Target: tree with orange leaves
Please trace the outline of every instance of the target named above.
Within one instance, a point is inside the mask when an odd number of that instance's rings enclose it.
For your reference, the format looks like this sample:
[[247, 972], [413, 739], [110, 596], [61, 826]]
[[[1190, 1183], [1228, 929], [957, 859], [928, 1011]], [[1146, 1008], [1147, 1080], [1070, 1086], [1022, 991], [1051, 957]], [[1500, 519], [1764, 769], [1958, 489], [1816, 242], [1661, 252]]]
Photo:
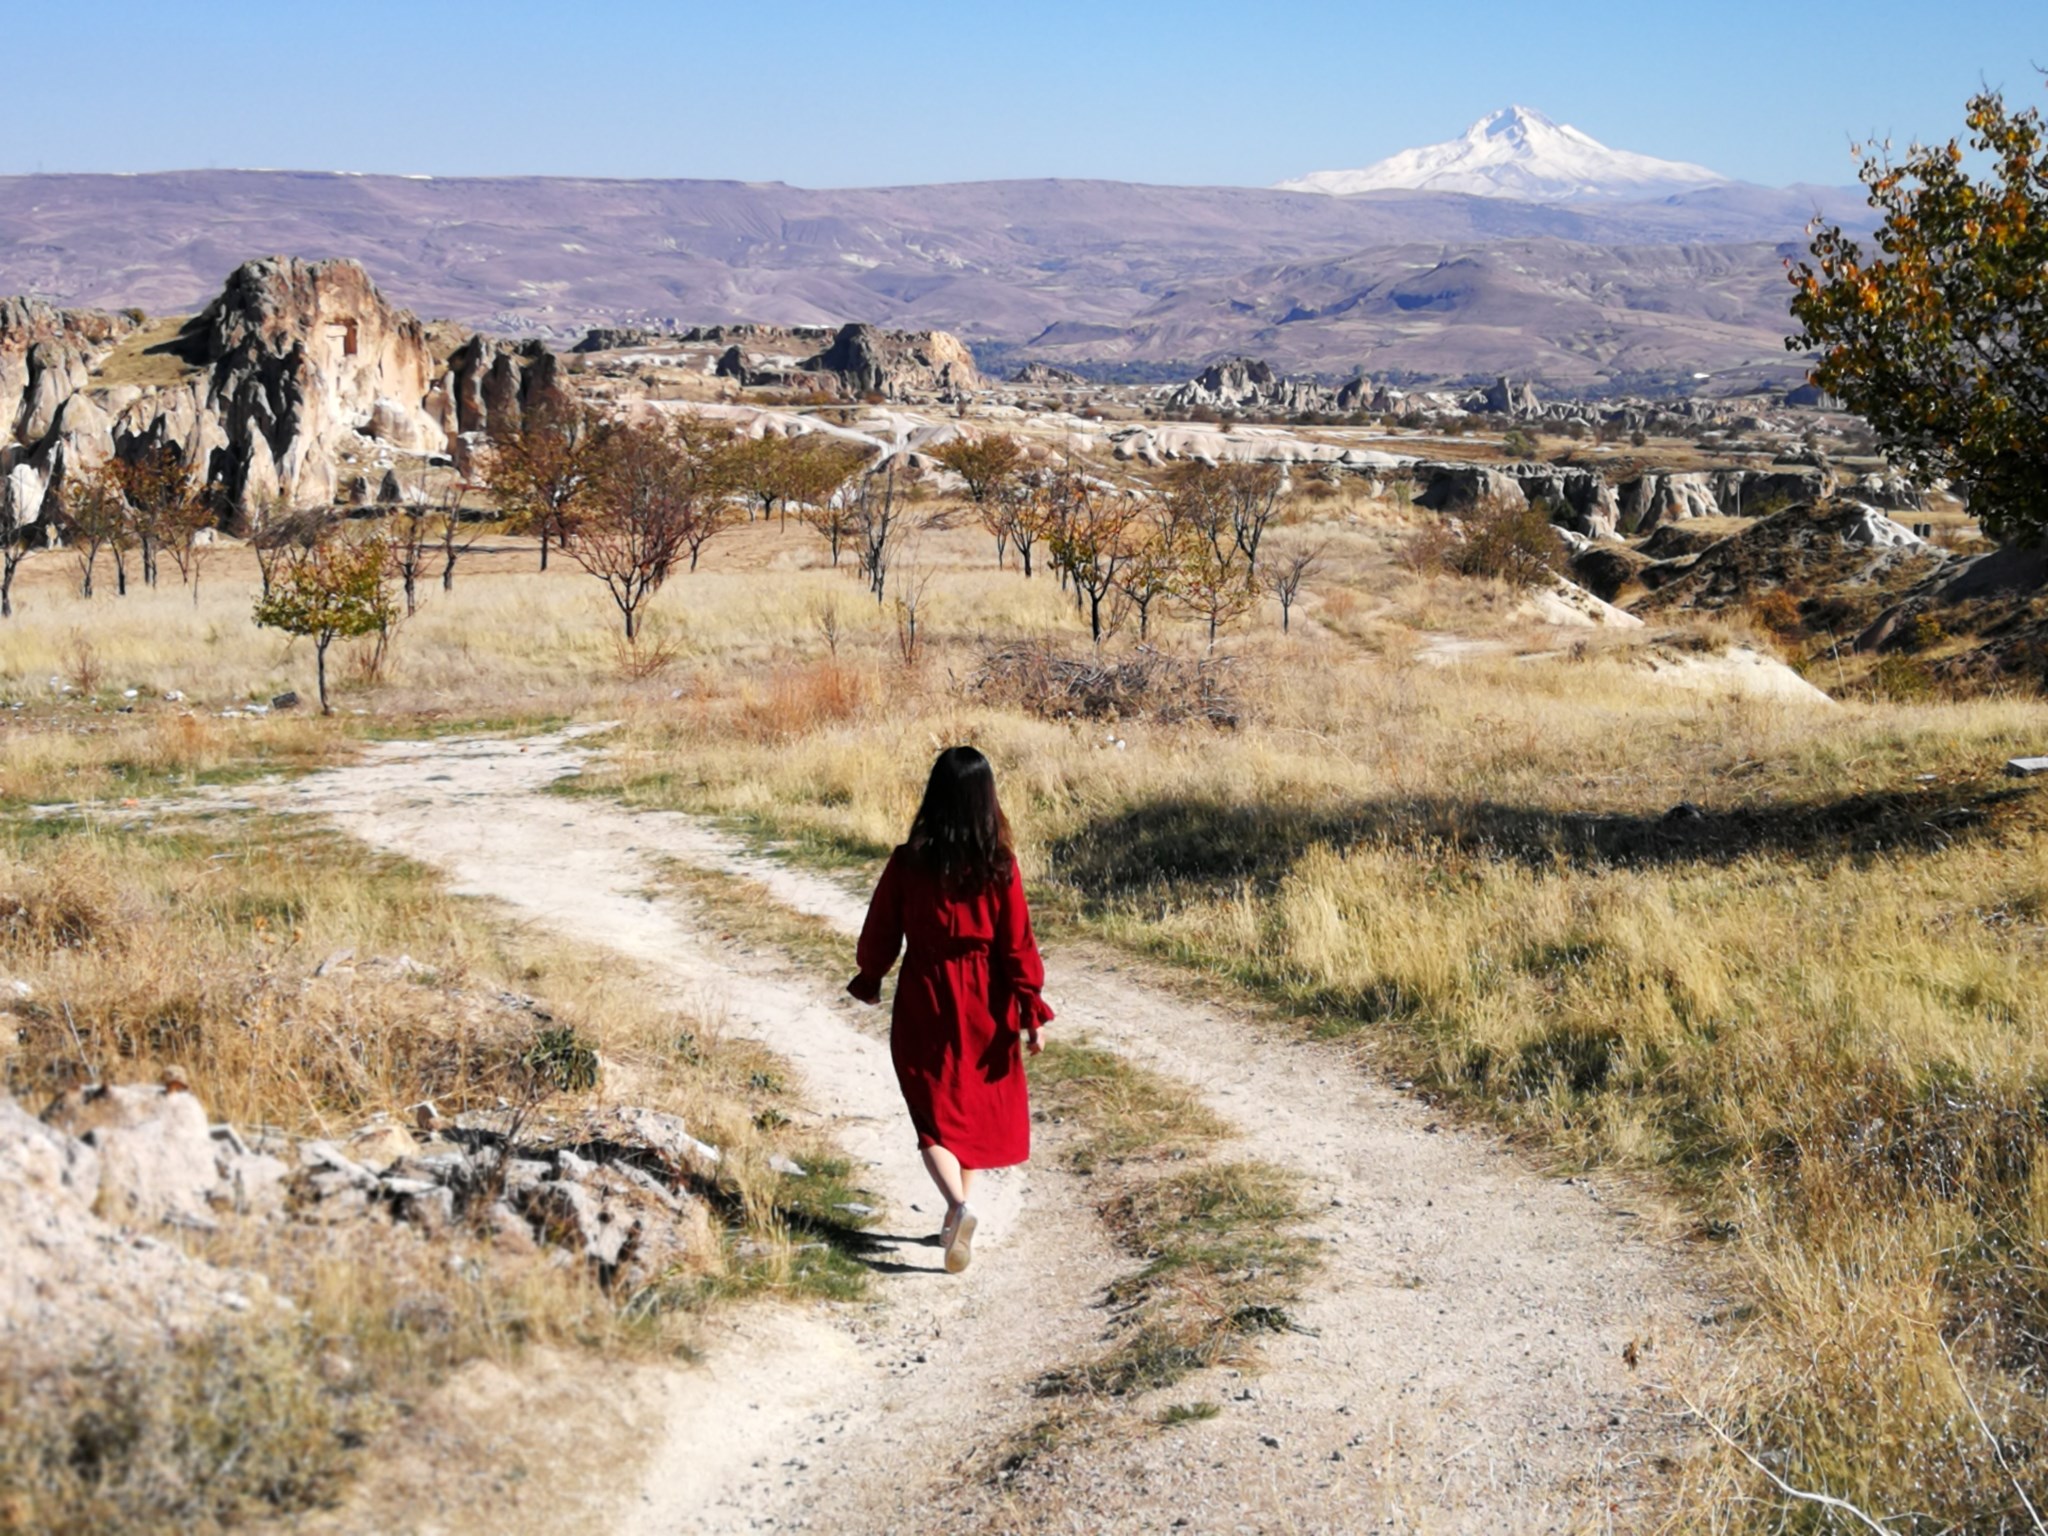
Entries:
[[1987, 162], [1981, 177], [1965, 169], [1965, 145], [1915, 146], [1896, 164], [1885, 146], [1862, 148], [1860, 176], [1882, 221], [1870, 252], [1834, 225], [1812, 231], [1810, 261], [1788, 263], [1795, 292], [1791, 310], [1802, 330], [1786, 342], [1790, 350], [1820, 349], [1812, 380], [1866, 418], [1897, 465], [1918, 477], [1947, 476], [1967, 495], [1987, 533], [2029, 542], [2048, 532], [2048, 144], [2039, 110], [2011, 111], [1998, 92], [1986, 91], [1968, 102], [1968, 148]]

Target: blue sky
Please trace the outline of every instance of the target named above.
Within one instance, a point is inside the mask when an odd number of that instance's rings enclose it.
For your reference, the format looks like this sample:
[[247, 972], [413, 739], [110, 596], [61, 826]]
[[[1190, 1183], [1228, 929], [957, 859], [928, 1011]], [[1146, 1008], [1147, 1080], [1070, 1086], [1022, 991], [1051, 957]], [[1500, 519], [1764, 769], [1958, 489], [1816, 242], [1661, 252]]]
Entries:
[[1963, 100], [1984, 81], [2029, 105], [2048, 101], [2031, 59], [2048, 63], [2048, 0], [1719, 0], [1545, 0], [1378, 4], [1290, 0], [964, 3], [593, 0], [586, 4], [353, 1], [343, 7], [197, 0], [84, 0], [13, 8], [0, 106], [0, 173], [256, 166], [436, 174], [724, 177], [827, 186], [1052, 176], [1259, 186], [1309, 170], [1360, 165], [1401, 148], [1451, 137], [1490, 109], [1518, 100], [1618, 147], [1706, 164], [1730, 176], [1770, 183], [1851, 181], [1850, 136], [1946, 137], [1959, 129]]

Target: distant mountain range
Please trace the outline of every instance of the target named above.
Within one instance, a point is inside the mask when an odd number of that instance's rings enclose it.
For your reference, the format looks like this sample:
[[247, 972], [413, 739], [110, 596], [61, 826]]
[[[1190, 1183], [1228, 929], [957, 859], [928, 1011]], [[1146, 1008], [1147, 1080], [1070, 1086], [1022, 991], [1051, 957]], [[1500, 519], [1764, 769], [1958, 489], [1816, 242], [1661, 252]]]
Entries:
[[1538, 111], [1515, 104], [1478, 120], [1457, 140], [1401, 152], [1358, 170], [1319, 172], [1279, 184], [1279, 189], [1341, 196], [1391, 189], [1444, 192], [1542, 202], [1585, 200], [1637, 200], [1670, 196], [1730, 182], [1729, 178], [1701, 166], [1611, 149], [1576, 128], [1556, 123]]
[[[1032, 358], [1079, 368], [1198, 365], [1220, 355], [1251, 351], [1284, 369], [1447, 378], [1506, 371], [1584, 390], [1668, 375], [1788, 376], [1783, 256], [1816, 212], [1852, 224], [1867, 218], [1859, 191], [1716, 184], [1649, 199], [1395, 189], [1343, 195], [1056, 180], [825, 191], [759, 182], [443, 179], [258, 171], [197, 171], [128, 176], [64, 175], [0, 178], [0, 294], [27, 292], [62, 303], [176, 312], [198, 306], [243, 259], [269, 253], [360, 258], [390, 297], [424, 315], [566, 342], [590, 326], [866, 322], [953, 331], [1007, 362]], [[1531, 113], [1520, 114], [1520, 140], [1556, 163]]]

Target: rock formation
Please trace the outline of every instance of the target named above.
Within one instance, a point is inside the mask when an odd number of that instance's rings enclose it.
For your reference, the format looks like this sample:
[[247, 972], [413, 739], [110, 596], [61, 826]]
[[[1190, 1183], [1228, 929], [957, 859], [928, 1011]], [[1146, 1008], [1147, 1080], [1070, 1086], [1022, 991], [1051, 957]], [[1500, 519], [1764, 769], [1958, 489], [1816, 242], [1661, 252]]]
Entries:
[[1082, 376], [1069, 370], [1036, 361], [1024, 364], [1013, 373], [1008, 381], [1012, 385], [1032, 387], [1065, 389], [1085, 386], [1086, 381]]
[[867, 324], [849, 324], [839, 329], [830, 346], [801, 363], [802, 369], [836, 374], [849, 394], [879, 394], [893, 399], [908, 391], [928, 392], [951, 398], [980, 387], [971, 351], [952, 334], [940, 331], [916, 333], [888, 332]]
[[1779, 464], [1763, 470], [1734, 468], [1684, 472], [1646, 471], [1613, 485], [1596, 468], [1524, 462], [1494, 466], [1458, 462], [1416, 465], [1417, 504], [1439, 511], [1462, 511], [1482, 501], [1519, 505], [1545, 500], [1555, 523], [1593, 539], [1648, 533], [1668, 523], [1699, 517], [1757, 515], [1794, 502], [1815, 502], [1833, 493], [1836, 480], [1831, 470]]
[[1312, 380], [1281, 378], [1266, 361], [1245, 357], [1237, 357], [1211, 364], [1193, 379], [1169, 392], [1162, 403], [1170, 410], [1208, 409], [1279, 414], [1336, 413], [1338, 393]]
[[1477, 411], [1519, 419], [1536, 418], [1541, 412], [1541, 406], [1532, 386], [1526, 380], [1518, 385], [1503, 375], [1479, 397], [1472, 407]]
[[149, 1234], [163, 1229], [212, 1230], [228, 1222], [360, 1224], [364, 1242], [383, 1242], [387, 1218], [412, 1225], [429, 1237], [448, 1234], [462, 1217], [515, 1253], [555, 1246], [588, 1263], [601, 1282], [631, 1291], [669, 1274], [716, 1266], [719, 1251], [703, 1194], [722, 1156], [673, 1116], [642, 1107], [613, 1106], [525, 1132], [510, 1112], [476, 1112], [445, 1122], [426, 1104], [422, 1138], [381, 1115], [338, 1144], [212, 1124], [198, 1099], [168, 1073], [164, 1085], [89, 1085], [63, 1094], [38, 1118], [0, 1092], [0, 1344], [54, 1357], [77, 1353], [107, 1334], [143, 1334], [246, 1306], [261, 1280], [194, 1261]]
[[343, 491], [337, 467], [345, 451], [432, 457], [447, 453], [454, 437], [515, 425], [535, 400], [557, 388], [556, 358], [543, 347], [475, 337], [442, 364], [418, 319], [386, 302], [359, 263], [272, 257], [237, 268], [213, 303], [139, 358], [155, 365], [129, 383], [127, 367], [107, 368], [139, 323], [135, 316], [56, 310], [29, 300], [0, 300], [0, 511], [15, 529], [37, 522], [66, 473], [169, 444], [192, 472], [247, 516], [278, 501], [297, 508], [333, 504]]
[[578, 346], [578, 351], [650, 348], [700, 354], [707, 345], [719, 348], [715, 361], [707, 361], [710, 371], [744, 386], [818, 392], [852, 398], [874, 395], [893, 401], [926, 398], [950, 403], [983, 386], [969, 347], [949, 332], [889, 330], [863, 323], [850, 323], [837, 328], [774, 326], [746, 323], [695, 327], [672, 333], [594, 330]]

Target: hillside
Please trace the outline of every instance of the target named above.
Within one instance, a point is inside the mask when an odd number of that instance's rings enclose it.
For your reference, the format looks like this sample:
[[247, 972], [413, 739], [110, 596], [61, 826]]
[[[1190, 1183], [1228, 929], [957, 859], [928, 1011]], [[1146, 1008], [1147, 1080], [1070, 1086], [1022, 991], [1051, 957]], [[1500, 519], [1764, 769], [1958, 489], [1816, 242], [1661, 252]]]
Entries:
[[[1591, 358], [1595, 375], [1636, 347], [1709, 368], [1774, 344], [1782, 320], [1764, 309], [1733, 346], [1712, 338], [1664, 345], [1671, 323], [1653, 305], [1630, 306], [1625, 248], [1752, 245], [1753, 295], [1771, 293], [1769, 246], [1795, 237], [1816, 209], [1853, 219], [1861, 199], [1838, 191], [1721, 186], [1651, 202], [1538, 203], [1437, 192], [1385, 191], [1345, 199], [1270, 190], [1047, 180], [818, 191], [775, 183], [417, 178], [260, 171], [196, 171], [148, 175], [0, 177], [0, 292], [26, 292], [62, 305], [191, 310], [242, 260], [269, 253], [361, 259], [382, 290], [408, 308], [496, 331], [573, 338], [592, 325], [870, 322], [909, 329], [943, 329], [1061, 364], [1130, 358], [1195, 362], [1228, 352], [1259, 351], [1280, 367], [1347, 370], [1403, 332], [1348, 333], [1272, 326], [1269, 289], [1278, 273], [1342, 262], [1357, 267], [1474, 260], [1501, 241], [1531, 242], [1545, 268], [1578, 272], [1588, 304], [1561, 330], [1540, 293], [1480, 320], [1451, 314], [1460, 339], [1415, 365], [1425, 372], [1545, 372], [1564, 353]], [[1196, 327], [1164, 323], [1160, 307], [1200, 302], [1216, 283], [1249, 293], [1250, 311], [1223, 310]]]

